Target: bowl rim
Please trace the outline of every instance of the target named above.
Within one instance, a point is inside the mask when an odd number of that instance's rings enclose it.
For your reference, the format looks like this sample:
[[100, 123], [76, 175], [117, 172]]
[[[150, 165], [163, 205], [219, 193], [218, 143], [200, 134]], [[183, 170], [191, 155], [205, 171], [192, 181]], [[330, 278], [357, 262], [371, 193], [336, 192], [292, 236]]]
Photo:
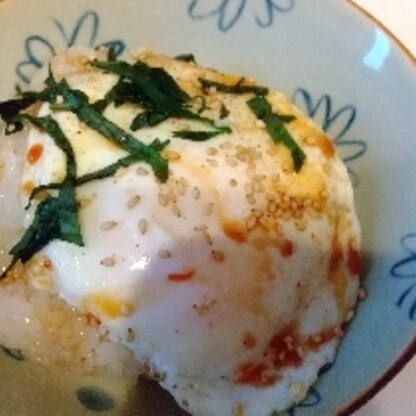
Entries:
[[[349, 416], [361, 408], [389, 384], [416, 355], [416, 334], [403, 349], [397, 353], [395, 360], [392, 361], [381, 374], [366, 387], [361, 392], [357, 392], [355, 396], [336, 410], [334, 415], [341, 416]], [[344, 0], [344, 5], [358, 15], [363, 17], [374, 26], [380, 29], [396, 47], [397, 50], [402, 52], [401, 56], [410, 63], [416, 71], [416, 51], [414, 55], [407, 46], [383, 23], [370, 12], [362, 6], [358, 4], [353, 0]], [[6, 3], [0, 0], [0, 6]]]
[[[380, 376], [376, 379], [366, 388], [338, 410], [336, 416], [347, 416], [351, 415], [362, 407], [367, 403], [392, 381], [400, 372], [416, 355], [416, 334], [413, 338], [403, 350], [399, 352], [396, 358]], [[352, 10], [368, 19], [372, 24], [380, 29], [387, 35], [389, 39], [397, 48], [416, 70], [416, 57], [404, 43], [383, 23], [371, 13], [353, 0], [345, 0], [345, 3], [349, 5]]]

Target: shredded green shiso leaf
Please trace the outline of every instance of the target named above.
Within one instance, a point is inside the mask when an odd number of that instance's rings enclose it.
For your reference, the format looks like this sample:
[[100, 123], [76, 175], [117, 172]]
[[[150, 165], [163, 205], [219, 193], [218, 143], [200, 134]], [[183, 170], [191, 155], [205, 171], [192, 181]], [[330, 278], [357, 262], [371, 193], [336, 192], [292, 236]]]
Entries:
[[[84, 245], [76, 198], [76, 188], [91, 181], [103, 179], [112, 176], [122, 167], [127, 167], [138, 162], [144, 162], [150, 165], [156, 178], [162, 183], [168, 179], [168, 162], [160, 153], [170, 144], [169, 140], [161, 142], [157, 137], [149, 144], [145, 144], [106, 117], [103, 111], [110, 105], [135, 104], [141, 109], [130, 125], [132, 131], [155, 126], [171, 118], [185, 119], [200, 123], [208, 129], [201, 130], [178, 130], [172, 132], [172, 137], [199, 142], [209, 140], [219, 135], [232, 132], [229, 127], [218, 127], [216, 120], [201, 115], [207, 108], [204, 96], [190, 97], [165, 69], [152, 67], [140, 61], [133, 64], [116, 60], [115, 52], [109, 49], [107, 61], [94, 61], [89, 63], [98, 70], [115, 74], [120, 78], [103, 99], [90, 103], [87, 95], [81, 91], [70, 87], [64, 78], [58, 83], [51, 72], [45, 82], [45, 87], [41, 92], [18, 91], [20, 97], [0, 103], [0, 116], [6, 123], [5, 134], [10, 135], [23, 129], [27, 122], [46, 132], [66, 155], [66, 173], [63, 181], [38, 186], [30, 194], [27, 209], [31, 206], [33, 199], [43, 191], [47, 195], [36, 206], [31, 224], [10, 251], [12, 260], [0, 277], [4, 278], [17, 262], [25, 263], [50, 242], [57, 239], [78, 245]], [[103, 168], [77, 177], [77, 163], [72, 146], [57, 122], [51, 116], [41, 117], [31, 116], [27, 111], [33, 104], [48, 102], [52, 111], [65, 111], [74, 113], [79, 120], [127, 152], [126, 156]], [[245, 84], [243, 78], [233, 86], [204, 79], [199, 79], [203, 91], [213, 87], [220, 92], [228, 94], [256, 94], [247, 103], [256, 116], [264, 121], [273, 142], [285, 144], [291, 152], [296, 172], [299, 171], [305, 159], [305, 155], [283, 125], [292, 121], [295, 117], [273, 114], [265, 96], [268, 92], [268, 88]], [[219, 116], [221, 120], [229, 116], [229, 110], [222, 104]], [[196, 62], [192, 54], [177, 56], [178, 60]], [[197, 111], [193, 110], [192, 105], [198, 99], [201, 103]]]
[[291, 153], [295, 171], [299, 172], [306, 158], [305, 154], [286, 128], [285, 124], [294, 120], [293, 116], [289, 116], [285, 115], [281, 116], [272, 112], [271, 105], [263, 95], [258, 95], [247, 102], [250, 109], [251, 109], [258, 119], [262, 120], [265, 124], [270, 136], [275, 143], [280, 143], [286, 146]]

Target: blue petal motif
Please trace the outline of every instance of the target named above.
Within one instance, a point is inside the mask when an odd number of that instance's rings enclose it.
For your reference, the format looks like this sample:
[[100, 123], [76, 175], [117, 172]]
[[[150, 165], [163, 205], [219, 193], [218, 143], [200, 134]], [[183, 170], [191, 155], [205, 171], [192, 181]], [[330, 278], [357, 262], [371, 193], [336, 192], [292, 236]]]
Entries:
[[410, 233], [401, 238], [401, 247], [406, 252], [406, 256], [393, 265], [390, 271], [391, 277], [406, 280], [414, 280], [410, 285], [409, 284], [399, 297], [396, 303], [397, 307], [401, 308], [407, 305], [408, 309], [408, 316], [410, 320], [416, 321], [416, 233]]
[[293, 9], [295, 4], [295, 0], [291, 0], [281, 1], [276, 2], [275, 0], [266, 0], [266, 18], [263, 20], [256, 15], [256, 21], [259, 26], [265, 28], [273, 25], [274, 21], [275, 12], [287, 12]]
[[293, 9], [296, 0], [262, 0], [261, 2], [257, 0], [253, 1], [241, 0], [191, 0], [188, 9], [188, 15], [195, 20], [203, 20], [209, 18], [213, 18], [217, 17], [218, 21], [217, 26], [222, 32], [226, 32], [232, 28], [240, 19], [249, 4], [255, 7], [260, 4], [265, 13], [264, 17], [260, 18], [258, 14], [254, 13], [255, 21], [259, 27], [265, 28], [273, 25], [274, 19], [276, 13], [281, 13], [288, 12]]
[[62, 46], [54, 40], [53, 45], [50, 40], [38, 34], [29, 36], [25, 41], [24, 47], [26, 59], [19, 63], [16, 68], [16, 73], [19, 79], [25, 83], [29, 83], [33, 71], [40, 68], [50, 57], [54, 55], [55, 46], [60, 46], [67, 48], [78, 44], [91, 47], [112, 46], [115, 50], [117, 56], [121, 54], [125, 48], [125, 43], [121, 40], [113, 40], [102, 43], [97, 43], [97, 38], [100, 27], [100, 22], [98, 14], [91, 10], [84, 13], [76, 22], [71, 30], [66, 31], [62, 23], [55, 19], [53, 21], [63, 41]]
[[336, 110], [333, 109], [333, 105], [332, 98], [326, 94], [320, 97], [315, 103], [312, 98], [311, 94], [303, 88], [298, 88], [294, 94], [292, 100], [298, 107], [304, 110], [307, 115], [315, 120], [322, 127], [323, 131], [331, 136], [337, 146], [343, 161], [346, 163], [353, 185], [357, 187], [359, 180], [354, 171], [349, 167], [349, 163], [363, 156], [367, 149], [367, 144], [361, 140], [355, 140], [345, 138], [356, 118], [357, 110], [353, 105], [346, 105]]
[[309, 391], [307, 397], [297, 406], [291, 409], [286, 412], [285, 413], [286, 416], [296, 416], [302, 408], [308, 408], [316, 406], [322, 401], [322, 397], [320, 393], [315, 389], [317, 388], [312, 387]]

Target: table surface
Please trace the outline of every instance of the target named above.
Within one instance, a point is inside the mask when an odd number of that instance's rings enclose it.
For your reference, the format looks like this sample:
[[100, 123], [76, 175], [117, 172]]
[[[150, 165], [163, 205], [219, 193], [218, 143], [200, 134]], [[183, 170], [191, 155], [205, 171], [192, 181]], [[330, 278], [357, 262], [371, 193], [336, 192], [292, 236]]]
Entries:
[[[364, 407], [354, 414], [354, 416], [416, 416], [416, 356], [394, 380], [390, 383], [367, 404]], [[416, 0], [353, 0], [359, 5], [368, 11], [388, 28], [416, 58]]]

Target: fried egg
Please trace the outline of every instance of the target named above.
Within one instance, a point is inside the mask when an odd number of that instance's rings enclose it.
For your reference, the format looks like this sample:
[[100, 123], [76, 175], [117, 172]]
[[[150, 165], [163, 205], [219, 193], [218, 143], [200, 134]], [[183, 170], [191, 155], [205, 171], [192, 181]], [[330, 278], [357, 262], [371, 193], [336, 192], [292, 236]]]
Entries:
[[[138, 61], [167, 72], [188, 97], [186, 108], [202, 117], [214, 121], [208, 126], [201, 118], [191, 119], [176, 114], [150, 126], [132, 130], [131, 122], [145, 110], [137, 103], [110, 103], [103, 111], [103, 116], [144, 144], [170, 141], [160, 153], [169, 165], [167, 181], [160, 180], [145, 160], [119, 168], [114, 175], [76, 186], [78, 213], [84, 246], [56, 239], [45, 245], [36, 255], [46, 259], [49, 272], [48, 288], [71, 307], [94, 318], [106, 332], [111, 342], [123, 345], [134, 354], [141, 371], [157, 379], [173, 396], [179, 405], [195, 416], [257, 416], [287, 409], [303, 399], [324, 365], [333, 362], [337, 347], [356, 304], [360, 283], [360, 229], [354, 207], [353, 192], [348, 173], [330, 138], [277, 91], [259, 89], [253, 80], [205, 68], [194, 62], [170, 58], [143, 49], [131, 52], [132, 63]], [[79, 177], [104, 169], [128, 155], [127, 151], [92, 128], [75, 113], [44, 102], [36, 111], [38, 117], [52, 116], [70, 142], [74, 153]], [[46, 131], [31, 126], [28, 134], [20, 190], [21, 205], [26, 207], [32, 190], [40, 186], [65, 181], [67, 156]], [[57, 80], [65, 79], [70, 89], [84, 92], [90, 105], [104, 99], [120, 79], [119, 75], [90, 64], [101, 52], [72, 51], [52, 58], [50, 69]], [[270, 125], [277, 117], [304, 156], [301, 166], [297, 166], [290, 146], [271, 137]], [[258, 96], [270, 106], [272, 117], [259, 117], [247, 103]], [[33, 223], [37, 207], [44, 196], [41, 192], [25, 212], [24, 227], [28, 228]], [[173, 132], [199, 132], [213, 129], [219, 133], [209, 138], [188, 140]], [[225, 86], [246, 88], [226, 90]]]

